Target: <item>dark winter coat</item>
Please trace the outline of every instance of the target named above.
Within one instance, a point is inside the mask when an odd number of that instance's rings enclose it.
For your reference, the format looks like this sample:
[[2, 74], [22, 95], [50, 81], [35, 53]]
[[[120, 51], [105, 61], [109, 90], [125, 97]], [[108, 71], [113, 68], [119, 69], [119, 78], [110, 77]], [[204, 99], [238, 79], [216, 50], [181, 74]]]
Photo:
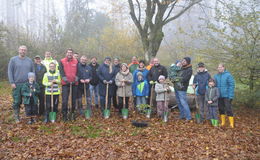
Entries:
[[38, 66], [35, 62], [34, 64], [35, 73], [36, 77], [36, 81], [40, 87], [44, 87], [42, 83], [42, 82], [44, 75], [47, 71], [46, 67], [42, 64], [39, 65], [39, 68]]
[[92, 77], [92, 78], [90, 82], [91, 85], [95, 86], [99, 84], [99, 78], [97, 72], [98, 72], [99, 64], [94, 65], [96, 66], [92, 65], [92, 63], [89, 64], [89, 65], [91, 69], [92, 75], [91, 73]]
[[196, 87], [196, 94], [199, 95], [205, 95], [206, 90], [208, 85], [208, 81], [211, 77], [209, 73], [206, 71], [202, 72], [198, 72], [195, 76], [193, 82], [194, 85], [195, 83]]
[[[84, 84], [80, 82], [80, 80], [84, 80], [89, 79], [91, 80], [92, 76], [91, 67], [85, 64], [85, 65], [81, 63], [78, 64], [78, 69], [79, 83], [79, 87], [82, 88], [84, 87]], [[89, 87], [88, 83], [86, 86], [87, 87]]]
[[180, 78], [181, 76], [180, 82], [180, 86], [179, 84], [177, 88], [175, 85], [175, 89], [179, 91], [187, 91], [189, 85], [189, 81], [192, 75], [192, 65], [190, 64], [188, 65], [184, 67], [183, 66], [180, 72], [179, 73]]
[[208, 101], [213, 101], [213, 103], [209, 105], [212, 106], [218, 106], [219, 91], [217, 87], [210, 87], [206, 90], [205, 97], [206, 104], [208, 104]]
[[116, 64], [118, 65], [114, 65], [115, 70], [116, 74], [119, 72], [120, 72], [121, 64]]
[[[30, 98], [31, 98], [33, 98], [34, 102], [34, 104], [38, 104], [38, 94], [40, 93], [40, 89], [39, 85], [35, 82], [32, 84], [29, 83], [29, 82], [25, 82], [27, 83], [23, 84], [21, 91], [23, 98], [23, 104], [30, 104]], [[30, 97], [30, 92], [33, 95]]]
[[166, 68], [162, 65], [158, 64], [160, 65], [156, 66], [154, 65], [150, 70], [148, 74], [148, 80], [151, 81], [157, 81], [158, 83], [158, 79], [160, 75], [166, 76], [164, 77], [166, 78], [168, 77], [168, 73]]
[[231, 72], [225, 71], [223, 73], [219, 73], [214, 76], [215, 81], [216, 83], [216, 87], [219, 89], [220, 93], [220, 98], [227, 98], [232, 99], [234, 98], [234, 94], [235, 82], [233, 76], [229, 73]]
[[106, 96], [106, 84], [103, 82], [104, 80], [109, 81], [111, 80], [112, 82], [112, 84], [109, 84], [109, 92], [108, 90], [109, 96], [115, 96], [113, 95], [117, 92], [115, 92], [115, 81], [116, 71], [114, 67], [113, 66], [112, 71], [113, 72], [109, 73], [109, 66], [105, 64], [103, 64], [98, 68], [98, 72], [97, 73], [100, 81], [99, 82], [99, 95], [102, 96]]

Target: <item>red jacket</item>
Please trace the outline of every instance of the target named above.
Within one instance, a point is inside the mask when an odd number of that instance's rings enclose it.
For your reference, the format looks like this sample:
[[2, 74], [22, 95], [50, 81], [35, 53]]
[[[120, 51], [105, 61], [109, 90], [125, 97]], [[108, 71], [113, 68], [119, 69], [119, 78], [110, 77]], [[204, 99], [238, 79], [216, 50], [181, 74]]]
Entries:
[[[60, 73], [62, 77], [66, 77], [68, 82], [70, 83], [71, 82], [75, 82], [75, 85], [78, 85], [78, 81], [75, 81], [79, 78], [77, 76], [78, 68], [77, 70], [78, 62], [77, 60], [73, 58], [70, 60], [66, 57], [62, 59], [61, 58], [60, 69]], [[62, 85], [66, 85], [66, 83], [62, 78]]]

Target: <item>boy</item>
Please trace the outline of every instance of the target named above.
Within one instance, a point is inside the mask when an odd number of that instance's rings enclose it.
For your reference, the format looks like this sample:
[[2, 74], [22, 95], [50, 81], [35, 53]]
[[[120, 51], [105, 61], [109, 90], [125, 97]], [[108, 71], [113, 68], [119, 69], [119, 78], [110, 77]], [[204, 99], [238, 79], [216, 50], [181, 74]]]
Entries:
[[22, 90], [21, 90], [23, 98], [23, 102], [25, 106], [25, 109], [26, 115], [29, 119], [28, 124], [32, 124], [35, 122], [34, 115], [35, 117], [38, 113], [37, 114], [38, 108], [37, 109], [38, 100], [38, 94], [40, 93], [40, 89], [38, 84], [35, 81], [35, 74], [33, 72], [29, 72], [28, 75], [28, 82], [27, 82], [22, 86]]
[[[61, 82], [61, 77], [59, 72], [56, 68], [56, 64], [53, 62], [52, 61], [49, 65], [49, 70], [48, 72], [44, 74], [43, 80], [43, 84], [46, 88], [45, 87], [46, 103], [46, 107], [45, 114], [44, 123], [48, 123], [49, 119], [49, 113], [51, 110], [51, 103], [53, 103], [53, 112], [56, 112], [57, 114], [58, 108], [60, 91], [60, 87], [59, 85]], [[53, 96], [53, 102], [51, 102], [51, 96]]]
[[157, 113], [158, 117], [161, 117], [162, 118], [165, 112], [168, 112], [168, 105], [169, 97], [167, 93], [165, 92], [170, 92], [170, 88], [169, 87], [165, 82], [165, 76], [161, 75], [160, 75], [158, 79], [159, 83], [156, 83], [155, 88], [156, 95], [157, 107]]
[[138, 72], [137, 75], [137, 80], [138, 81], [134, 82], [133, 89], [133, 94], [135, 98], [136, 96], [136, 103], [137, 107], [142, 104], [146, 104], [146, 98], [148, 98], [149, 92], [149, 85], [147, 81], [145, 80], [144, 79], [143, 74], [140, 72]]
[[208, 84], [209, 86], [209, 87], [206, 92], [205, 97], [205, 101], [208, 107], [209, 113], [209, 117], [213, 126], [216, 127], [218, 126], [218, 112], [217, 114], [218, 108], [218, 104], [219, 92], [218, 88], [215, 87], [215, 83], [214, 79], [210, 79]]
[[197, 73], [194, 78], [193, 83], [193, 89], [196, 89], [196, 95], [199, 106], [199, 108], [202, 122], [205, 119], [204, 116], [205, 118], [204, 114], [206, 114], [206, 119], [209, 119], [208, 111], [205, 102], [205, 95], [208, 84], [208, 82], [211, 77], [209, 73], [207, 71], [205, 67], [204, 63], [200, 62], [199, 64], [198, 62], [198, 69]]

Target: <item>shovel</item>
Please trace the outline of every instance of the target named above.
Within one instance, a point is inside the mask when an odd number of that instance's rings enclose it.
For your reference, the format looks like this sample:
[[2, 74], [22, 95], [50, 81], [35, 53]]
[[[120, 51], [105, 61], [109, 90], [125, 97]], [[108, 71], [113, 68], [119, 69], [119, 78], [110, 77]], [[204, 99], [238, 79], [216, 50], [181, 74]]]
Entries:
[[153, 104], [153, 96], [154, 84], [152, 84], [151, 90], [150, 103], [150, 108], [147, 108], [146, 111], [146, 117], [148, 118], [152, 117], [151, 116], [152, 109], [151, 108]]
[[125, 106], [126, 102], [125, 101], [125, 94], [126, 96], [125, 90], [125, 86], [123, 86], [123, 106], [122, 113], [123, 119], [127, 119], [128, 117], [128, 110]]
[[68, 118], [71, 122], [74, 118], [74, 113], [72, 113], [72, 104], [73, 106], [72, 101], [72, 83], [70, 83], [70, 93], [69, 98], [70, 96], [69, 101], [70, 102], [69, 105], [70, 103], [68, 110], [69, 111], [68, 114]]
[[53, 84], [51, 87], [51, 112], [49, 114], [49, 119], [53, 124], [56, 120], [56, 112], [54, 112], [53, 98]]
[[91, 115], [91, 110], [92, 109], [88, 108], [88, 106], [86, 94], [86, 86], [84, 82], [84, 93], [86, 108], [85, 113], [84, 111], [85, 117], [86, 119], [90, 119]]
[[[164, 111], [163, 114], [163, 122], [167, 122], [168, 120], [168, 114], [170, 114], [166, 111]], [[165, 109], [167, 107], [168, 109], [168, 106], [166, 106], [167, 98], [166, 100], [167, 96], [167, 92], [164, 92], [164, 103], [165, 107], [164, 105]]]
[[110, 111], [111, 110], [107, 109], [108, 101], [108, 93], [109, 85], [107, 82], [106, 87], [106, 100], [104, 112], [104, 118], [107, 119], [108, 119], [110, 115]]
[[197, 96], [194, 88], [195, 101], [196, 107], [196, 111], [195, 118], [197, 123], [201, 123], [201, 117], [198, 104], [197, 100]]

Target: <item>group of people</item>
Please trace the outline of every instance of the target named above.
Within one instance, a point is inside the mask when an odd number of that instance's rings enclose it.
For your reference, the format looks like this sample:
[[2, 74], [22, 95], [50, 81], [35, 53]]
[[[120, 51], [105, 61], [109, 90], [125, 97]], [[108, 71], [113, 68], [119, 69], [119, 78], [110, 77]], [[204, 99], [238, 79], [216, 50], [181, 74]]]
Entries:
[[[172, 82], [176, 97], [177, 104], [180, 111], [180, 119], [185, 119], [188, 121], [192, 119], [189, 106], [186, 99], [187, 90], [192, 73], [191, 59], [186, 57], [174, 64], [168, 69], [160, 63], [159, 58], [153, 58], [148, 65], [142, 60], [139, 61], [136, 56], [132, 57], [131, 64], [121, 63], [119, 57], [112, 60], [109, 56], [104, 59], [103, 63], [99, 65], [96, 57], [91, 57], [89, 64], [88, 59], [85, 55], [80, 56], [71, 49], [67, 49], [65, 58], [61, 59], [59, 62], [53, 59], [51, 52], [45, 52], [45, 58], [42, 60], [40, 56], [34, 56], [34, 63], [30, 58], [26, 56], [27, 50], [27, 46], [20, 46], [18, 50], [19, 55], [11, 58], [8, 67], [8, 76], [12, 89], [14, 117], [16, 122], [20, 122], [19, 112], [22, 102], [25, 106], [25, 111], [28, 118], [28, 123], [31, 124], [35, 122], [35, 116], [39, 115], [44, 117], [44, 122], [49, 123], [49, 112], [58, 113], [59, 95], [62, 95], [62, 117], [63, 121], [67, 121], [68, 119], [75, 120], [75, 113], [83, 115], [85, 109], [92, 113], [92, 107], [100, 108], [103, 116], [105, 109], [110, 109], [112, 104], [121, 116], [123, 106], [129, 108], [129, 101], [132, 100], [136, 109], [143, 104], [148, 104], [157, 108], [156, 112], [158, 117], [163, 117], [168, 111], [169, 92], [172, 92], [171, 86], [167, 81], [168, 79]], [[225, 115], [229, 115], [230, 125], [234, 128], [234, 122], [231, 104], [234, 94], [234, 80], [230, 73], [226, 71], [223, 64], [218, 65], [218, 71], [213, 80], [207, 72], [204, 63], [198, 63], [198, 72], [195, 76], [192, 88], [196, 89], [197, 98], [200, 106], [201, 118], [204, 119], [204, 113], [208, 113], [205, 119], [210, 119], [214, 126], [218, 126], [218, 107], [220, 112], [222, 125], [225, 125]], [[86, 107], [83, 107], [82, 100], [85, 99]], [[72, 116], [68, 117], [69, 112]]]

